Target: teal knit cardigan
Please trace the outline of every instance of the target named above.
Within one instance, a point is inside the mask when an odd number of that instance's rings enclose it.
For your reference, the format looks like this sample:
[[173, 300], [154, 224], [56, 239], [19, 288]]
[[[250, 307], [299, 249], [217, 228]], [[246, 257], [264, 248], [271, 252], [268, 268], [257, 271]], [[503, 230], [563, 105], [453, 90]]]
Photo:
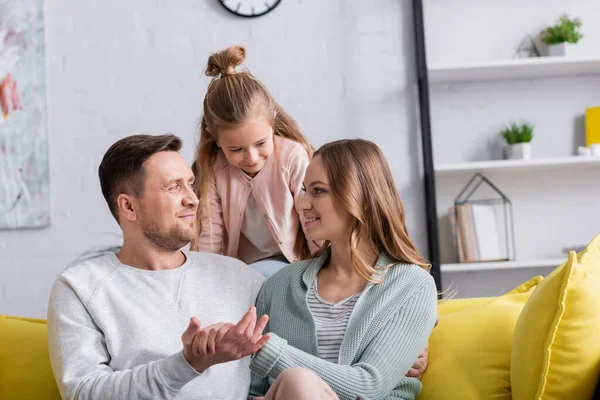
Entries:
[[[405, 377], [426, 344], [437, 318], [437, 293], [433, 278], [428, 272], [418, 266], [409, 264], [397, 264], [375, 276], [384, 280], [379, 284], [368, 283], [356, 304], [350, 319], [341, 345], [338, 364], [319, 359], [315, 323], [306, 301], [308, 291], [330, 254], [326, 253], [321, 257], [292, 264], [284, 268], [270, 278], [263, 286], [257, 298], [257, 315], [268, 314], [270, 319], [265, 332], [270, 332], [271, 338], [254, 357], [251, 364], [252, 376], [249, 399], [264, 395], [273, 381], [286, 369], [300, 367], [311, 369], [327, 382], [341, 400], [370, 399], [415, 399], [421, 390], [421, 384], [418, 379]], [[377, 261], [378, 267], [395, 263], [382, 253]]]

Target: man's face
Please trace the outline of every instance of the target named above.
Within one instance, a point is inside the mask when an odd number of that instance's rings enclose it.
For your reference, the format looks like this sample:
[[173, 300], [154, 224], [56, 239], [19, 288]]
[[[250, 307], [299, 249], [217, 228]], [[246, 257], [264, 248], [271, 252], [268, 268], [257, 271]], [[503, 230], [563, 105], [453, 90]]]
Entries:
[[193, 239], [196, 232], [196, 214], [199, 202], [193, 190], [194, 180], [194, 175], [184, 159], [178, 152], [168, 151], [154, 154], [144, 163], [145, 181], [144, 194], [137, 199], [139, 206], [138, 218], [142, 232], [156, 247], [166, 250], [177, 250], [186, 245]]

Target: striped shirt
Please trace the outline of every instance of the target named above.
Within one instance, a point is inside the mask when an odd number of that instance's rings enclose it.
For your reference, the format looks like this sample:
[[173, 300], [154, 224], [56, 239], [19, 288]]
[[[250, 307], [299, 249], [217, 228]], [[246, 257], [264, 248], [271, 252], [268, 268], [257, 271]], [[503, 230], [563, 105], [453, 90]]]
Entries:
[[318, 295], [317, 278], [309, 290], [307, 299], [309, 308], [313, 316], [316, 328], [319, 357], [333, 363], [338, 363], [339, 352], [341, 344], [345, 334], [347, 325], [356, 303], [362, 292], [357, 293], [337, 303], [331, 303], [324, 300]]

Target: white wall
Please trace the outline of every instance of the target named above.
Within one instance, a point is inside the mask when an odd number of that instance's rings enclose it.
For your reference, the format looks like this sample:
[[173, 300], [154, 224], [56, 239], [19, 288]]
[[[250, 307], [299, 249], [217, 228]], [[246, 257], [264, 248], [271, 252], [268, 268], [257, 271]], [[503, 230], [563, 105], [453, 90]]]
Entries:
[[184, 139], [183, 155], [191, 160], [204, 92], [208, 82], [203, 71], [209, 53], [237, 43], [247, 46], [247, 67], [266, 84], [278, 100], [296, 119], [315, 146], [342, 137], [364, 137], [376, 141], [388, 156], [398, 187], [407, 207], [409, 228], [420, 248], [424, 244], [426, 231], [423, 214], [412, 30], [412, 12], [409, 1], [383, 0], [368, 2], [357, 0], [337, 0], [319, 1], [285, 0], [269, 15], [253, 20], [237, 18], [229, 14], [214, 0], [180, 0], [173, 2], [162, 0], [98, 1], [46, 0], [48, 94], [50, 126], [51, 190], [53, 208], [51, 228], [41, 230], [0, 231], [0, 313], [45, 318], [49, 290], [54, 279], [70, 260], [88, 248], [119, 242], [113, 235], [119, 232], [100, 193], [96, 170], [105, 150], [118, 139], [133, 133], [176, 133]]
[[527, 34], [531, 34], [539, 42], [538, 37], [541, 30], [550, 25], [554, 24], [559, 16], [565, 13], [572, 17], [579, 17], [583, 23], [582, 30], [584, 37], [577, 45], [579, 55], [592, 54], [599, 55], [600, 49], [598, 42], [600, 35], [600, 26], [597, 22], [600, 15], [600, 4], [595, 0], [575, 0], [571, 1], [551, 0], [452, 0], [424, 0], [425, 22], [425, 30], [427, 45], [427, 55], [429, 64], [457, 64], [507, 59], [512, 57], [520, 42]]
[[[577, 147], [584, 145], [584, 114], [587, 107], [600, 106], [600, 74], [591, 76], [431, 85], [431, 110], [434, 159], [437, 164], [497, 159], [501, 159], [503, 143], [498, 133], [506, 122], [523, 120], [531, 121], [535, 126], [534, 157], [557, 157], [574, 155]], [[465, 64], [510, 59], [524, 37], [530, 32], [537, 40], [540, 31], [564, 13], [581, 18], [584, 37], [577, 46], [577, 56], [600, 57], [600, 2], [593, 0], [576, 0], [569, 2], [554, 0], [453, 0], [425, 0], [425, 23], [428, 65]], [[596, 211], [600, 192], [600, 170], [596, 167], [571, 170], [543, 170], [524, 172], [499, 172], [486, 174], [513, 202], [517, 259], [526, 260], [565, 257], [561, 252], [562, 247], [584, 244], [600, 231], [600, 214]], [[531, 276], [548, 273], [553, 268], [443, 274], [444, 287], [453, 283], [459, 297], [501, 294]], [[472, 174], [466, 173], [461, 175], [437, 177], [438, 210], [443, 262], [455, 262], [446, 210]]]

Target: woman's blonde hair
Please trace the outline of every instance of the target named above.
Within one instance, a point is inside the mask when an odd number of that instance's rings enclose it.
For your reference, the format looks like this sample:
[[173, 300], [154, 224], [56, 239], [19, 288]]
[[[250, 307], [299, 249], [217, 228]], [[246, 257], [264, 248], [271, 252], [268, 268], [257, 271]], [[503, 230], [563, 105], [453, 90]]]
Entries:
[[[321, 156], [327, 175], [333, 196], [354, 217], [350, 238], [351, 258], [354, 270], [363, 278], [371, 282], [379, 282], [372, 275], [395, 264], [392, 264], [379, 269], [367, 263], [359, 250], [361, 240], [370, 241], [379, 252], [386, 252], [394, 262], [415, 264], [429, 271], [429, 266], [409, 238], [405, 223], [405, 214], [403, 204], [396, 189], [389, 165], [379, 147], [372, 142], [360, 139], [349, 139], [336, 141], [326, 144], [315, 152], [315, 156]], [[327, 241], [315, 255], [322, 255], [329, 245]]]
[[[209, 85], [203, 104], [203, 116], [200, 123], [200, 141], [196, 151], [195, 158], [192, 168], [197, 181], [195, 190], [200, 202], [197, 218], [198, 234], [202, 231], [201, 216], [203, 211], [208, 217], [209, 221], [207, 229], [211, 229], [210, 212], [210, 206], [208, 197], [209, 183], [209, 172], [216, 159], [216, 155], [220, 150], [217, 145], [219, 129], [227, 129], [246, 122], [256, 116], [257, 112], [268, 119], [274, 130], [274, 134], [300, 143], [306, 150], [310, 158], [313, 150], [307, 139], [302, 135], [295, 121], [280, 107], [261, 82], [248, 71], [236, 72], [236, 67], [242, 64], [246, 56], [245, 48], [241, 46], [232, 46], [210, 56], [205, 72], [207, 76], [213, 77]], [[191, 250], [198, 250], [198, 235], [191, 242]]]

